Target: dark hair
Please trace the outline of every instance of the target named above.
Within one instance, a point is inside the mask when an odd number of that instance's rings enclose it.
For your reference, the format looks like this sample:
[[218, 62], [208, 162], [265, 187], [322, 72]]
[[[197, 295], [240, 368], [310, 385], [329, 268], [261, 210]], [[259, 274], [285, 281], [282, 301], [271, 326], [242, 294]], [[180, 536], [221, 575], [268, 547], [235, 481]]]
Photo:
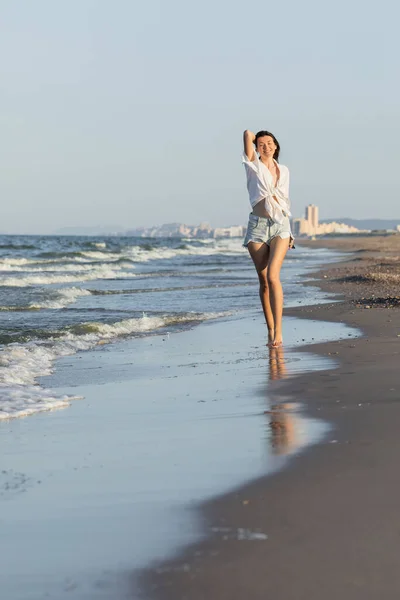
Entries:
[[277, 147], [274, 154], [273, 158], [279, 163], [280, 145], [278, 141], [274, 135], [271, 132], [264, 130], [257, 132], [254, 142], [254, 143], [257, 149], [257, 142], [260, 137], [268, 136], [272, 138], [274, 142]]

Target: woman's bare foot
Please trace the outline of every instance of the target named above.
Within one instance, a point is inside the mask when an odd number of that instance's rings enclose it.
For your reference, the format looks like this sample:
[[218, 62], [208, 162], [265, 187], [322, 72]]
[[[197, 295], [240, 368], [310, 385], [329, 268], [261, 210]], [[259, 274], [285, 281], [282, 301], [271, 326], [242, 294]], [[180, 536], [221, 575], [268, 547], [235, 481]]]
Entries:
[[283, 347], [282, 332], [277, 331], [279, 332], [275, 332], [275, 336], [271, 345], [271, 347], [276, 348]]
[[268, 329], [268, 340], [267, 345], [268, 347], [272, 346], [272, 345], [274, 341], [275, 334], [273, 329]]
[[281, 341], [274, 340], [270, 346], [272, 348], [279, 348], [283, 347], [283, 343], [282, 339]]

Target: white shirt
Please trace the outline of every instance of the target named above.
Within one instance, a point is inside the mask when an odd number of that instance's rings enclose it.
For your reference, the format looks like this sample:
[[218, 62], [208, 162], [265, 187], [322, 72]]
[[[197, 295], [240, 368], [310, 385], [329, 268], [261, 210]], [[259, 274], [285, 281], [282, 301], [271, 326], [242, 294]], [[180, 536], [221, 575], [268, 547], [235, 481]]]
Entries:
[[[279, 170], [280, 174], [276, 187], [274, 186], [273, 177], [266, 165], [260, 159], [255, 151], [255, 161], [250, 161], [245, 153], [243, 156], [242, 161], [245, 167], [247, 178], [247, 186], [249, 194], [249, 198], [252, 209], [259, 202], [264, 199], [266, 210], [274, 222], [282, 224], [285, 216], [291, 216], [289, 194], [289, 169], [284, 165], [279, 164], [274, 160]], [[273, 198], [275, 196], [278, 202]], [[284, 216], [283, 211], [286, 213]]]

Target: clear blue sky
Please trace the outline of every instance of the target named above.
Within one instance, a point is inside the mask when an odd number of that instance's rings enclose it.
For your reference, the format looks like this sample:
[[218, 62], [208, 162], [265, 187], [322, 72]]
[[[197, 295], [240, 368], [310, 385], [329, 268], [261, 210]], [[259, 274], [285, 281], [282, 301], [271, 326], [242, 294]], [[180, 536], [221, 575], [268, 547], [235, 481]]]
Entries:
[[309, 201], [319, 205], [321, 217], [400, 217], [398, 168], [400, 125], [400, 86], [398, 72], [400, 8], [396, 2], [298, 0], [247, 2], [232, 0], [206, 0], [196, 3], [179, 0], [140, 2], [133, 0], [0, 0], [0, 190], [2, 209], [1, 232], [49, 233], [63, 226], [119, 225], [129, 227], [176, 221], [220, 225], [246, 222], [249, 207], [241, 158], [243, 129], [270, 129], [282, 145], [281, 161], [290, 167], [293, 213], [299, 217]]

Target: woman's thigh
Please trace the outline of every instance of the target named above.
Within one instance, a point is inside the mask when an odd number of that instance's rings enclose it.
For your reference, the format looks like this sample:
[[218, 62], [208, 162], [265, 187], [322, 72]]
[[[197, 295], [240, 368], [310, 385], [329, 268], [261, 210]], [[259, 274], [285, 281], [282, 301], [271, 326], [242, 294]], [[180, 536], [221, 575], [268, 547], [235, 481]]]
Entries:
[[279, 277], [280, 271], [285, 257], [289, 247], [289, 238], [284, 238], [276, 237], [271, 241], [270, 245], [270, 249], [268, 265], [268, 272], [270, 277]]
[[270, 247], [265, 243], [249, 242], [248, 246], [248, 250], [257, 271], [259, 275], [266, 271], [268, 265], [270, 254]]

